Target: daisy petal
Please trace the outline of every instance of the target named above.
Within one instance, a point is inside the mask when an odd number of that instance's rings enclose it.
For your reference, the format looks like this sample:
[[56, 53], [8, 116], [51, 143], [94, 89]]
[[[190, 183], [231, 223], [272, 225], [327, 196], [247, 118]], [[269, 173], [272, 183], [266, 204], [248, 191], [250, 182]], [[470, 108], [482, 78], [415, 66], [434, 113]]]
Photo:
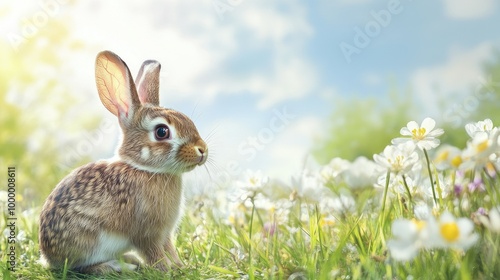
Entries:
[[407, 138], [397, 137], [399, 138], [395, 138], [391, 140], [391, 142], [394, 146], [395, 145], [403, 144], [409, 141], [412, 141], [411, 138]]
[[440, 128], [437, 128], [437, 129], [430, 131], [427, 136], [430, 137], [437, 137], [442, 135], [443, 133], [444, 135], [444, 130]]
[[402, 127], [400, 131], [400, 134], [404, 136], [412, 136], [412, 132], [410, 131], [408, 127]]
[[425, 128], [425, 130], [429, 132], [433, 130], [435, 127], [436, 122], [435, 121], [434, 119], [427, 117], [422, 121], [421, 128]]
[[[418, 123], [414, 121], [409, 121], [411, 122], [408, 122], [406, 127], [410, 133], [410, 136], [411, 134], [412, 136], [411, 131], [416, 130], [420, 129], [419, 128], [419, 127]], [[403, 130], [402, 128], [401, 131]]]

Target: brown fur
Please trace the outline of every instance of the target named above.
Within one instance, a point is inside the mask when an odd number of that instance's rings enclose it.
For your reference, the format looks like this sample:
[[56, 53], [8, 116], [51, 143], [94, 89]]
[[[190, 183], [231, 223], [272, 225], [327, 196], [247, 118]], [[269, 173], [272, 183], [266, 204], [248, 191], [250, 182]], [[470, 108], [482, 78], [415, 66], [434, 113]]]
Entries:
[[[181, 173], [188, 171], [205, 162], [209, 152], [205, 143], [201, 138], [193, 122], [182, 113], [158, 106], [158, 88], [159, 64], [153, 64], [153, 69], [143, 71], [149, 61], [144, 62], [136, 82], [145, 81], [138, 87], [141, 98], [137, 96], [136, 86], [132, 80], [127, 66], [118, 56], [110, 52], [103, 52], [98, 55], [96, 63], [96, 77], [100, 99], [107, 109], [118, 117], [123, 134], [118, 160], [90, 163], [75, 170], [60, 182], [48, 197], [43, 207], [40, 218], [39, 242], [42, 258], [50, 267], [61, 268], [67, 263], [69, 268], [85, 273], [102, 274], [113, 271], [122, 271], [117, 260], [126, 252], [135, 249], [144, 259], [147, 265], [152, 265], [165, 271], [173, 267], [179, 267], [183, 265], [173, 245], [172, 235], [181, 214], [182, 194]], [[154, 130], [150, 121], [157, 118], [176, 131], [175, 139], [152, 141], [151, 136]], [[119, 88], [113, 77], [118, 79], [120, 85], [130, 85], [127, 87]], [[143, 149], [148, 153], [143, 155]], [[146, 103], [139, 103], [139, 99]]]
[[[70, 259], [70, 267], [83, 262], [93, 251], [98, 234], [103, 231], [126, 237], [131, 240], [133, 246], [143, 253], [149, 265], [166, 257], [165, 253], [153, 250], [171, 245], [169, 229], [173, 229], [178, 218], [182, 196], [181, 180], [179, 176], [167, 174], [154, 174], [136, 169], [122, 162], [109, 163], [102, 161], [88, 164], [76, 170], [59, 184], [49, 196], [43, 208], [40, 224], [40, 248], [45, 258], [52, 266], [59, 267], [64, 265], [66, 258]], [[176, 262], [180, 262], [174, 249], [169, 252]]]

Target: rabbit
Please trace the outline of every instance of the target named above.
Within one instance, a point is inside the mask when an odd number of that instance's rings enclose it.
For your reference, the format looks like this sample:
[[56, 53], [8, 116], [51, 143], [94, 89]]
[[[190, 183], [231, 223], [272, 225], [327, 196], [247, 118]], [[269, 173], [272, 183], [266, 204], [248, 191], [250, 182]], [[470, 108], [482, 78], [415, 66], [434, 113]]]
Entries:
[[44, 203], [40, 216], [39, 240], [41, 261], [51, 268], [67, 268], [81, 273], [102, 274], [137, 268], [138, 260], [134, 263], [118, 262], [128, 251], [135, 250], [147, 265], [166, 271], [183, 265], [173, 245], [172, 236], [181, 214], [183, 196], [181, 175], [205, 163], [208, 156], [208, 148], [191, 119], [180, 112], [159, 106], [159, 83], [160, 63], [150, 59], [143, 63], [134, 83], [127, 65], [119, 56], [108, 50], [97, 54], [95, 70], [97, 88], [100, 99], [105, 108], [117, 117], [122, 131], [121, 143], [114, 159], [97, 161], [75, 169], [57, 185]]

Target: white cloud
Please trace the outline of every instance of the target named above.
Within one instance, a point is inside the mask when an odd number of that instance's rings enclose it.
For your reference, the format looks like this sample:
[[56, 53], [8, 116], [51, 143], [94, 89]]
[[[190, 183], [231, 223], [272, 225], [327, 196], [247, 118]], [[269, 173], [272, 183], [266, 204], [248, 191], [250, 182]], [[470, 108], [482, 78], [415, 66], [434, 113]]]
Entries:
[[264, 83], [256, 85], [255, 91], [265, 93], [258, 104], [260, 108], [268, 108], [277, 103], [292, 98], [298, 98], [310, 93], [316, 88], [315, 85], [317, 84], [316, 75], [314, 68], [310, 63], [300, 59], [289, 58], [288, 60], [285, 59], [276, 61], [277, 66], [272, 76], [264, 81]]
[[[283, 51], [287, 51], [286, 46], [302, 44], [304, 39], [312, 35], [313, 31], [310, 25], [306, 20], [304, 8], [296, 3], [292, 2], [288, 7], [286, 12], [280, 11], [277, 5], [273, 6], [263, 6], [257, 3], [251, 6], [246, 6], [241, 8], [242, 10], [238, 17], [238, 23], [242, 28], [249, 29], [251, 34], [255, 34], [255, 39], [264, 44], [272, 42], [271, 48], [284, 48]], [[292, 47], [287, 50], [296, 51]]]
[[[177, 1], [162, 2], [153, 0], [148, 2], [128, 1], [127, 5], [110, 2], [94, 1], [80, 2], [71, 10], [74, 31], [71, 32], [90, 45], [94, 46], [95, 53], [103, 48], [112, 50], [121, 56], [129, 65], [134, 76], [142, 60], [155, 59], [162, 63], [162, 91], [174, 94], [163, 99], [194, 99], [204, 101], [210, 101], [220, 94], [248, 92], [259, 96], [258, 107], [267, 109], [279, 102], [304, 96], [314, 91], [317, 85], [316, 70], [302, 53], [306, 41], [314, 33], [306, 18], [304, 4], [298, 1], [287, 3], [286, 11], [282, 11], [277, 3], [265, 3], [243, 2], [224, 13], [221, 21], [211, 1], [192, 3]], [[238, 74], [226, 68], [227, 63], [242, 55], [242, 51], [261, 50], [267, 54], [268, 60], [258, 61], [256, 67], [248, 68], [242, 67]]]
[[[94, 1], [78, 2], [70, 12], [72, 16], [72, 32], [78, 38], [93, 47], [89, 51], [96, 53], [104, 48], [114, 51], [124, 59], [135, 76], [143, 60], [150, 59], [157, 59], [162, 65], [162, 92], [187, 93], [187, 97], [182, 95], [163, 97], [165, 99], [175, 99], [179, 96], [187, 98], [200, 91], [201, 87], [197, 85], [196, 81], [199, 77], [212, 70], [220, 61], [220, 53], [207, 48], [200, 36], [187, 32], [183, 32], [183, 26], [176, 28], [169, 28], [171, 18], [165, 17], [163, 22], [157, 23], [152, 7], [159, 4], [153, 1], [147, 2], [127, 1], [126, 5], [114, 2]], [[157, 9], [182, 9], [182, 5], [172, 1], [167, 5]], [[194, 12], [201, 14], [199, 5], [193, 5]], [[180, 14], [189, 15], [190, 13], [184, 10], [179, 10]], [[93, 73], [93, 69], [87, 72]]]
[[492, 45], [488, 43], [483, 43], [470, 50], [460, 50], [456, 49], [451, 51], [447, 59], [443, 64], [417, 69], [412, 75], [410, 79], [411, 83], [416, 94], [423, 104], [427, 112], [426, 113], [434, 114], [439, 111], [438, 105], [437, 101], [449, 99], [456, 101], [463, 97], [472, 90], [479, 83], [484, 79], [481, 65], [491, 56], [493, 49]]
[[495, 0], [477, 0], [473, 1], [467, 0], [444, 0], [444, 10], [447, 17], [454, 19], [473, 19], [485, 17], [489, 16], [493, 13], [495, 8], [496, 2]]

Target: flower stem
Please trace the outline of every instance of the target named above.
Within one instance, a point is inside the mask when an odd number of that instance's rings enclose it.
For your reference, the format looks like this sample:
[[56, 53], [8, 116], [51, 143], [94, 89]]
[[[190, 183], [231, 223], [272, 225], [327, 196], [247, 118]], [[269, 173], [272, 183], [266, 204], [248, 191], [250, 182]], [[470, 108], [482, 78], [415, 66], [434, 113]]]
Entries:
[[379, 222], [377, 225], [377, 231], [380, 235], [383, 241], [384, 239], [385, 241], [384, 231], [386, 214], [385, 211], [386, 202], [388, 190], [390, 179], [390, 172], [388, 169], [386, 176], [386, 180], [384, 192], [383, 196], [382, 209], [381, 213], [379, 217]]
[[383, 197], [382, 212], [382, 216], [384, 216], [385, 212], [386, 201], [387, 195], [390, 179], [390, 171], [388, 171], [386, 175], [386, 180], [384, 192]]
[[432, 177], [432, 173], [430, 165], [430, 162], [427, 151], [426, 149], [423, 149], [424, 154], [426, 159], [429, 176], [431, 186], [432, 190], [433, 197], [434, 203], [434, 205], [437, 205], [437, 200], [435, 191], [434, 182]]
[[410, 208], [410, 210], [413, 204], [412, 197], [412, 196], [408, 185], [406, 179], [406, 177], [403, 173], [402, 177], [405, 188], [408, 195]]

